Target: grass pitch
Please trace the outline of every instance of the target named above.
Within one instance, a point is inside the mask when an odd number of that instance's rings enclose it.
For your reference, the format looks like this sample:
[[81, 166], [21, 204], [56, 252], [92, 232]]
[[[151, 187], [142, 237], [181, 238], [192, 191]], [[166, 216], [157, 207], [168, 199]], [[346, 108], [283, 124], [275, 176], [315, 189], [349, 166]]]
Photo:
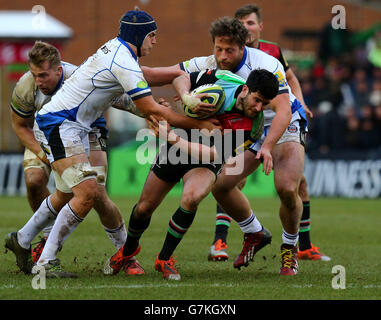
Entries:
[[[152, 300], [356, 300], [379, 300], [381, 296], [381, 277], [379, 272], [381, 265], [380, 248], [381, 200], [323, 199], [311, 199], [311, 237], [314, 244], [333, 259], [329, 262], [309, 261], [300, 261], [300, 273], [294, 277], [279, 277], [280, 259], [281, 227], [278, 215], [279, 200], [275, 198], [271, 199], [249, 199], [260, 221], [274, 234], [272, 244], [261, 250], [249, 266], [239, 271], [233, 268], [233, 260], [242, 248], [242, 234], [237, 225], [233, 222], [229, 232], [228, 240], [230, 259], [226, 262], [207, 262], [207, 254], [214, 236], [215, 216], [215, 202], [210, 195], [200, 206], [194, 222], [175, 252], [182, 280], [177, 282], [164, 281], [160, 273], [154, 271], [154, 262], [157, 254], [160, 250], [166, 234], [169, 219], [179, 205], [179, 199], [171, 197], [165, 199], [153, 216], [150, 226], [141, 239], [142, 250], [137, 257], [147, 273], [142, 277], [128, 277], [122, 272], [115, 276], [104, 276], [102, 270], [104, 262], [115, 251], [100, 223], [96, 213], [93, 210], [68, 239], [58, 256], [66, 270], [78, 273], [79, 279], [47, 279], [46, 289], [36, 290], [32, 288], [32, 276], [27, 276], [18, 271], [13, 253], [1, 249], [0, 280], [0, 299], [5, 300]], [[3, 196], [0, 200], [0, 233], [3, 244], [7, 233], [21, 228], [32, 214], [25, 198], [20, 197], [8, 198]], [[345, 289], [332, 289], [333, 272], [332, 268], [337, 265], [345, 267]], [[130, 212], [137, 199], [118, 198], [114, 200], [121, 210], [127, 224]]]

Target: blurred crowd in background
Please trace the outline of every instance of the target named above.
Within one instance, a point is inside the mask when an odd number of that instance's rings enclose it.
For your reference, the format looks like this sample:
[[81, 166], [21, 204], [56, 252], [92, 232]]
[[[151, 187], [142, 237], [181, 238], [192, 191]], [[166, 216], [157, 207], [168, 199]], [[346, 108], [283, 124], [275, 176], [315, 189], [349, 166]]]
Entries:
[[310, 66], [301, 68], [297, 64], [292, 65], [301, 84], [306, 103], [315, 116], [309, 121], [309, 132], [307, 142], [307, 154], [311, 157], [327, 157], [332, 158], [339, 157], [365, 159], [380, 158], [381, 154], [381, 25], [376, 26], [372, 29], [362, 33], [352, 34], [346, 30], [335, 30], [328, 24], [321, 34], [319, 51], [316, 58]]

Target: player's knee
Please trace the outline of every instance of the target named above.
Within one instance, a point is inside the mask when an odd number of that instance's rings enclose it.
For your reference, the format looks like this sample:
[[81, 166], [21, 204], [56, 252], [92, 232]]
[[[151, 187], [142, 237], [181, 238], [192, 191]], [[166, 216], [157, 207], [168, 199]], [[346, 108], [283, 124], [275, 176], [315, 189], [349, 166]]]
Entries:
[[213, 185], [212, 190], [213, 195], [218, 195], [227, 193], [231, 191], [234, 187], [232, 188], [231, 186], [223, 184], [224, 183], [219, 183], [218, 179], [217, 182]]
[[289, 209], [291, 210], [295, 208], [297, 200], [298, 195], [297, 192], [297, 188], [293, 188], [290, 186], [286, 187], [285, 187], [277, 189], [277, 192], [282, 203], [285, 206]]
[[299, 195], [303, 198], [309, 197], [308, 196], [308, 190], [307, 183], [305, 177], [303, 177], [300, 183], [299, 188]]
[[101, 205], [102, 203], [106, 205], [107, 204], [111, 201], [107, 194], [105, 187], [101, 185], [97, 184], [97, 196], [95, 200], [96, 202], [97, 203]]
[[193, 210], [197, 209], [198, 206], [200, 202], [204, 199], [207, 194], [208, 193], [201, 191], [203, 190], [189, 190], [183, 194], [181, 202], [183, 207], [189, 208], [189, 209]]
[[145, 219], [150, 217], [153, 213], [156, 207], [151, 201], [147, 200], [145, 201], [139, 201], [139, 202], [136, 206], [134, 211], [134, 215], [138, 218]]
[[95, 179], [90, 179], [92, 180], [86, 180], [85, 182], [81, 183], [81, 187], [76, 189], [74, 193], [76, 198], [78, 198], [83, 206], [91, 209], [94, 205], [96, 200], [98, 197], [98, 190]]
[[25, 174], [25, 178], [26, 188], [28, 189], [29, 193], [35, 194], [36, 193], [41, 193], [41, 189], [46, 187], [48, 182], [45, 174], [43, 172], [40, 174]]
[[246, 178], [242, 179], [237, 185], [237, 188], [240, 190], [242, 190], [246, 183], [247, 179], [248, 178]]

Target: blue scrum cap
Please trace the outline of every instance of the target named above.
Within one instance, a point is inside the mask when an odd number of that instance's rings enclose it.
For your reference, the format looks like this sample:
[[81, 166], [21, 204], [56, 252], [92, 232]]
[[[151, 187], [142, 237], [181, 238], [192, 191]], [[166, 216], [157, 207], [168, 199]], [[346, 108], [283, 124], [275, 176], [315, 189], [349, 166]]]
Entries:
[[137, 47], [138, 52], [138, 56], [140, 56], [140, 49], [146, 36], [150, 33], [157, 30], [157, 26], [155, 21], [153, 17], [147, 13], [143, 11], [137, 10], [130, 10], [121, 18], [120, 22], [119, 37], [125, 41], [128, 42]]

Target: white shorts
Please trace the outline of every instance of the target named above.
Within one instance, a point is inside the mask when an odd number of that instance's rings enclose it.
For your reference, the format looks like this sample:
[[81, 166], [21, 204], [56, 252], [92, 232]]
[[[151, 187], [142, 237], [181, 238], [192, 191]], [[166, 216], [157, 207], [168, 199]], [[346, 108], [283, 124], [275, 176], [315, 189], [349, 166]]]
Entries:
[[89, 156], [90, 152], [89, 132], [76, 122], [66, 120], [59, 126], [55, 127], [49, 135], [49, 142], [44, 133], [39, 129], [37, 124], [34, 128], [34, 134], [36, 139], [40, 144], [50, 162], [51, 163], [58, 160], [85, 153]]
[[49, 177], [50, 176], [51, 168], [40, 159], [39, 159], [35, 153], [26, 148], [24, 152], [24, 159], [22, 163], [22, 164], [24, 171], [29, 170], [27, 169], [35, 168], [40, 169], [44, 171], [47, 177]]
[[[305, 138], [306, 132], [303, 125], [301, 126], [302, 119], [296, 119], [291, 122], [283, 134], [278, 141], [277, 144], [288, 142], [295, 142], [305, 145]], [[260, 139], [251, 145], [248, 149], [249, 150], [255, 153], [260, 150], [267, 136], [270, 126], [265, 126], [264, 131]]]

